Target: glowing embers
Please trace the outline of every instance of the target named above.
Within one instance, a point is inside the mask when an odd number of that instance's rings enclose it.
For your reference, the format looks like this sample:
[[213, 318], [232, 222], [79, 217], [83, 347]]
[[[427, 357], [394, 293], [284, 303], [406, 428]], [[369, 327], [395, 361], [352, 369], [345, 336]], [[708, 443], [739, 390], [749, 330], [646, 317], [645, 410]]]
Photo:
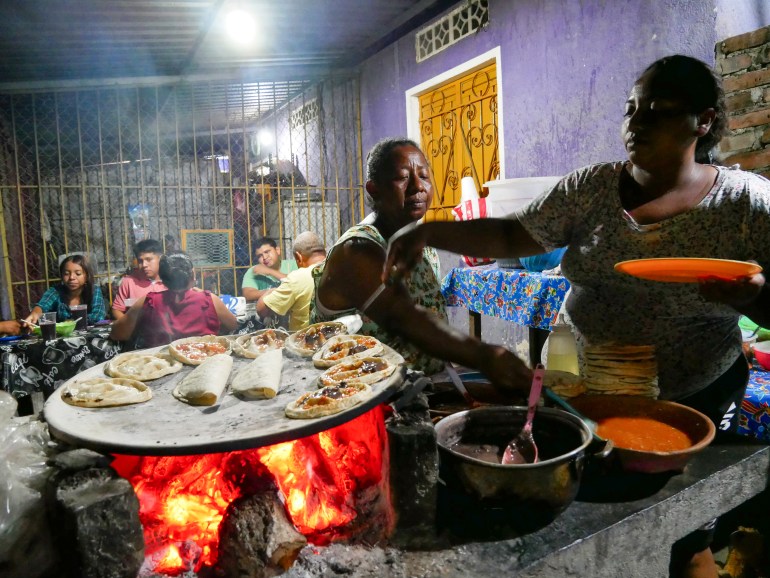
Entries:
[[147, 559], [154, 572], [170, 575], [214, 565], [217, 558], [218, 530], [227, 507], [238, 497], [278, 489], [292, 523], [311, 543], [322, 544], [340, 540], [374, 543], [388, 536], [394, 524], [389, 501], [387, 444], [383, 409], [378, 407], [348, 423], [309, 437], [254, 450], [181, 457], [153, 457], [117, 456], [112, 465], [119, 474], [131, 482], [140, 501], [140, 516], [144, 529]]

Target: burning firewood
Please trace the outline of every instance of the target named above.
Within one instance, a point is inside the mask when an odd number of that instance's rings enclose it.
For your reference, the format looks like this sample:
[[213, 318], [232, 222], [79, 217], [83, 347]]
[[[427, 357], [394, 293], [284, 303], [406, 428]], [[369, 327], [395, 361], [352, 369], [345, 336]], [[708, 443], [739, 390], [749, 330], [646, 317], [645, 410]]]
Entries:
[[232, 502], [229, 506], [220, 525], [218, 562], [216, 566], [217, 572], [229, 578], [244, 576], [264, 577], [280, 575], [292, 565], [307, 542], [306, 538], [296, 530], [286, 514], [283, 504], [276, 492], [264, 492], [258, 494], [242, 497]]

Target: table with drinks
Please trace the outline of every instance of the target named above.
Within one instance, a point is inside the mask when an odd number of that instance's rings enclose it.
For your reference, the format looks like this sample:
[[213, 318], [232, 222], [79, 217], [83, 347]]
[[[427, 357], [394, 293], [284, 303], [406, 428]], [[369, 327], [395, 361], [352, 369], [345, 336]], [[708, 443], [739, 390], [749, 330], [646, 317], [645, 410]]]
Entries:
[[[75, 330], [67, 337], [55, 337], [56, 325], [53, 321], [54, 339], [34, 336], [11, 336], [0, 339], [0, 360], [2, 360], [2, 389], [12, 394], [19, 403], [18, 415], [25, 415], [36, 413], [44, 401], [60, 384], [82, 371], [107, 360], [119, 354], [123, 344], [109, 340], [110, 325], [106, 324], [88, 327], [84, 330]], [[40, 319], [39, 323], [41, 334], [46, 330], [46, 326]]]

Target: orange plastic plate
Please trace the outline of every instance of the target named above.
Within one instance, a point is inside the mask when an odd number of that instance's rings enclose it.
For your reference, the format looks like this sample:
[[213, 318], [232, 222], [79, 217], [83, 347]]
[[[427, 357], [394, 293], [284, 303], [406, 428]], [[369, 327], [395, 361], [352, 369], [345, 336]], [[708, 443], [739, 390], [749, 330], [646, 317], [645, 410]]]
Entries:
[[694, 283], [710, 277], [715, 277], [726, 280], [734, 280], [739, 278], [756, 274], [762, 271], [762, 267], [753, 263], [731, 260], [703, 258], [654, 258], [632, 260], [616, 263], [614, 267], [616, 270], [639, 278], [656, 281], [669, 282]]

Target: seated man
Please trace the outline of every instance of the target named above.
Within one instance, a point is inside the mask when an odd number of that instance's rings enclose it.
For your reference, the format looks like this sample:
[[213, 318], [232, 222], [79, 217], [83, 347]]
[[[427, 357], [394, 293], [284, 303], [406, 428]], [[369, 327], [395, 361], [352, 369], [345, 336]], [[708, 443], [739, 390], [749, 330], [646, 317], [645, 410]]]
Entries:
[[125, 276], [122, 280], [116, 296], [114, 298], [111, 310], [113, 318], [117, 320], [124, 316], [129, 306], [125, 300], [130, 299], [132, 303], [152, 292], [163, 291], [167, 289], [159, 275], [159, 264], [163, 249], [160, 242], [150, 239], [146, 239], [137, 243], [134, 248], [134, 253], [139, 266], [129, 275]]
[[255, 256], [258, 263], [248, 270], [244, 276], [242, 283], [242, 294], [248, 302], [257, 301], [270, 289], [278, 286], [288, 273], [297, 269], [296, 263], [291, 260], [281, 260], [281, 251], [275, 240], [268, 237], [264, 237], [256, 241], [256, 247]]
[[289, 273], [283, 280], [279, 286], [273, 289], [268, 289], [266, 293], [259, 298], [256, 308], [261, 319], [289, 314], [288, 331], [296, 331], [308, 325], [310, 302], [314, 293], [314, 283], [312, 275], [312, 271], [315, 266], [324, 261], [326, 255], [323, 241], [313, 232], [307, 231], [300, 234], [295, 240], [293, 247], [294, 256], [298, 269]]

